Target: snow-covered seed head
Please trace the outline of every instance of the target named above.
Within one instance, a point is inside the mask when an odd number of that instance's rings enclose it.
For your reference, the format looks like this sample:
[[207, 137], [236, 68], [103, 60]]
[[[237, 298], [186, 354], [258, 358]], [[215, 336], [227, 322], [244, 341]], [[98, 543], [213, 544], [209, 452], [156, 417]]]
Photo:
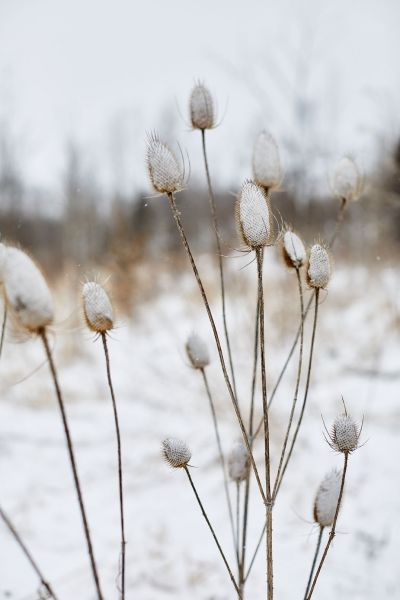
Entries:
[[82, 295], [84, 314], [88, 327], [93, 331], [97, 333], [104, 333], [113, 328], [113, 309], [109, 298], [106, 292], [102, 286], [92, 281], [83, 284]]
[[310, 287], [317, 288], [326, 288], [329, 282], [331, 274], [331, 270], [330, 257], [328, 251], [321, 244], [314, 244], [310, 250], [307, 273], [307, 277]]
[[253, 172], [253, 176], [256, 183], [268, 189], [274, 189], [278, 188], [282, 180], [282, 173], [279, 153], [279, 149], [277, 143], [271, 134], [263, 130], [258, 136], [254, 145], [252, 162]]
[[321, 482], [317, 492], [314, 504], [314, 512], [313, 514], [315, 522], [319, 524], [322, 527], [328, 527], [332, 525], [335, 515], [340, 493], [342, 474], [339, 470], [334, 469], [328, 473]]
[[306, 259], [306, 250], [304, 245], [300, 237], [295, 233], [289, 230], [284, 233], [283, 240], [283, 254], [286, 264], [290, 267], [296, 268], [300, 268], [304, 263]]
[[361, 432], [360, 428], [351, 416], [345, 413], [336, 418], [333, 424], [329, 437], [329, 444], [335, 451], [343, 453], [350, 453], [357, 449]]
[[237, 217], [240, 234], [244, 243], [249, 247], [254, 249], [274, 244], [274, 230], [272, 213], [269, 198], [263, 187], [250, 180], [244, 183], [242, 187], [237, 205]]
[[204, 369], [208, 365], [210, 361], [208, 349], [203, 339], [199, 337], [196, 333], [192, 333], [189, 337], [186, 343], [186, 351], [189, 359], [193, 368], [198, 369]]
[[148, 137], [147, 146], [146, 161], [149, 177], [155, 191], [162, 194], [167, 193], [173, 193], [182, 190], [184, 183], [184, 173], [175, 155], [167, 144], [161, 142], [159, 138], [155, 133]]
[[230, 478], [237, 483], [239, 483], [247, 478], [248, 473], [250, 464], [248, 452], [245, 446], [242, 442], [238, 441], [233, 446], [228, 456], [228, 469]]
[[347, 201], [356, 201], [361, 195], [363, 186], [361, 173], [355, 161], [348, 157], [343, 157], [338, 163], [335, 170], [333, 180], [333, 186], [335, 195], [340, 198]]
[[185, 442], [179, 439], [175, 438], [166, 438], [162, 443], [162, 452], [163, 456], [169, 465], [174, 468], [183, 468], [187, 466], [191, 458], [191, 452], [189, 448]]
[[214, 109], [213, 100], [210, 91], [201, 83], [197, 83], [194, 87], [191, 93], [189, 105], [191, 122], [193, 128], [202, 130], [214, 128]]
[[37, 332], [51, 323], [54, 316], [52, 296], [43, 275], [32, 259], [24, 252], [14, 247], [7, 247], [4, 260], [3, 273], [6, 299], [20, 325], [31, 332]]

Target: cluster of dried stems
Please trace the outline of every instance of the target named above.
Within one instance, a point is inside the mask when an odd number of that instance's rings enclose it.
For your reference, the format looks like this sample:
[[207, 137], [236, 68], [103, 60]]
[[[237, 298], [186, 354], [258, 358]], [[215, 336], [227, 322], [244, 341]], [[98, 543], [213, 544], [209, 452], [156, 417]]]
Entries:
[[[190, 100], [191, 126], [200, 133], [218, 266], [221, 300], [222, 340], [174, 197], [186, 184], [183, 168], [168, 145], [153, 134], [148, 141], [147, 166], [152, 186], [157, 193], [166, 195], [183, 245], [189, 259], [211, 327], [223, 375], [242, 437], [227, 455], [223, 449], [212, 390], [207, 373], [209, 358], [207, 347], [197, 335], [191, 335], [186, 348], [191, 365], [201, 374], [210, 407], [222, 474], [228, 521], [231, 529], [235, 565], [231, 565], [199, 495], [190, 471], [191, 452], [184, 441], [168, 437], [163, 443], [163, 455], [171, 467], [184, 470], [238, 597], [245, 598], [246, 585], [263, 539], [265, 538], [267, 599], [274, 600], [273, 520], [275, 503], [292, 458], [305, 413], [310, 387], [317, 328], [320, 292], [328, 286], [331, 273], [330, 254], [349, 202], [358, 198], [361, 191], [361, 179], [356, 166], [350, 159], [343, 159], [335, 175], [334, 186], [340, 202], [336, 226], [329, 244], [315, 243], [307, 252], [300, 237], [289, 228], [277, 231], [273, 212], [274, 192], [280, 185], [282, 177], [278, 146], [272, 136], [264, 130], [256, 139], [253, 156], [253, 179], [243, 183], [237, 202], [236, 213], [239, 235], [245, 251], [252, 254], [256, 262], [254, 346], [253, 366], [250, 381], [249, 416], [244, 418], [245, 403], [238, 398], [233, 354], [228, 323], [223, 248], [207, 153], [206, 135], [215, 125], [215, 113], [212, 95], [201, 82], [193, 88]], [[0, 346], [2, 352], [7, 314], [22, 328], [40, 338], [48, 362], [62, 421], [97, 598], [103, 600], [103, 596], [67, 414], [48, 337], [48, 329], [53, 320], [52, 298], [43, 276], [31, 257], [17, 248], [0, 244], [0, 280], [4, 288], [4, 310]], [[268, 260], [268, 248], [280, 245], [285, 261], [295, 274], [298, 292], [299, 327], [288, 356], [274, 387], [270, 385], [267, 376], [268, 347], [265, 326], [264, 265]], [[329, 444], [344, 456], [343, 472], [332, 474], [323, 481], [317, 494], [314, 506], [314, 517], [320, 531], [304, 598], [311, 599], [336, 530], [336, 524], [342, 500], [349, 455], [358, 447], [360, 430], [345, 409], [344, 414], [337, 418], [328, 437]], [[121, 547], [120, 552], [119, 594], [125, 600], [126, 552], [123, 483], [122, 445], [117, 406], [111, 374], [107, 336], [114, 324], [112, 305], [103, 287], [94, 281], [85, 283], [82, 290], [83, 312], [86, 324], [102, 341], [116, 434]], [[270, 417], [271, 405], [297, 346], [299, 351], [295, 386], [287, 425], [274, 474], [272, 467], [270, 437]], [[253, 473], [258, 493], [265, 508], [265, 520], [260, 525], [260, 536], [249, 558], [248, 541], [249, 501]], [[0, 507], [0, 516], [37, 574], [43, 590], [56, 600], [56, 595], [5, 511]], [[308, 356], [300, 410], [296, 413], [304, 367], [305, 325], [312, 302], [314, 306]], [[254, 443], [262, 430], [264, 445], [264, 475], [254, 456]], [[255, 423], [257, 403], [257, 379], [261, 374], [261, 397], [259, 401], [262, 417], [259, 423]], [[317, 563], [325, 527], [331, 528], [321, 560]], [[305, 305], [305, 281], [312, 292], [309, 301]], [[229, 479], [235, 483], [235, 500], [231, 498]]]

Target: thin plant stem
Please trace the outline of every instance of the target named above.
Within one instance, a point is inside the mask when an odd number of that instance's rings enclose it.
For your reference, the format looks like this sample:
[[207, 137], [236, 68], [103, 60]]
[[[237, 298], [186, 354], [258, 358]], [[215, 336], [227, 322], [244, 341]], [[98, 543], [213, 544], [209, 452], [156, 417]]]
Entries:
[[329, 242], [329, 246], [332, 247], [335, 242], [338, 235], [343, 222], [345, 211], [347, 206], [347, 202], [345, 198], [341, 198], [340, 201], [341, 202], [339, 211], [338, 212], [336, 220], [335, 227], [334, 231]]
[[294, 414], [297, 402], [301, 377], [303, 357], [304, 327], [303, 317], [304, 309], [303, 291], [299, 267], [296, 267], [296, 271], [300, 303], [301, 328], [300, 343], [299, 357], [296, 382], [295, 387], [295, 391], [286, 432], [282, 449], [275, 481], [274, 489], [272, 494], [273, 498], [275, 496], [276, 486], [279, 481], [285, 455], [291, 429], [293, 422]]
[[77, 468], [72, 440], [69, 427], [63, 399], [62, 396], [55, 365], [49, 345], [45, 328], [41, 328], [38, 333], [42, 340], [49, 365], [53, 381], [61, 415], [72, 471], [76, 491], [82, 519], [89, 557], [98, 600], [103, 600], [99, 577], [92, 544], [89, 526], [86, 514]]
[[313, 577], [318, 557], [321, 545], [323, 535], [324, 527], [320, 525], [319, 532], [316, 547], [312, 563], [309, 577], [304, 597], [304, 600], [307, 600], [307, 596], [309, 592]]
[[183, 467], [186, 473], [195, 496], [201, 510], [203, 516], [209, 528], [221, 556], [226, 567], [233, 585], [240, 599], [241, 599], [241, 595], [239, 589], [232, 572], [226, 557], [219, 542], [215, 532], [208, 517], [197, 491], [189, 471], [188, 467]]
[[280, 479], [275, 482], [273, 501], [275, 501], [277, 495], [289, 463], [291, 459], [298, 435], [302, 422], [308, 397], [309, 390], [310, 386], [315, 340], [316, 331], [318, 316], [319, 288], [315, 288], [315, 306], [311, 342], [309, 360], [303, 401], [300, 413], [289, 450], [281, 473]]
[[205, 290], [191, 250], [180, 218], [180, 214], [177, 208], [173, 194], [169, 192], [168, 196], [171, 209], [176, 224], [184, 247], [186, 251], [206, 309], [215, 340], [222, 370], [224, 378], [236, 415], [241, 431], [245, 445], [247, 449], [262, 499], [266, 503], [266, 499], [255, 460], [251, 448], [249, 439], [245, 428], [231, 383], [229, 378], [223, 353], [218, 333]]
[[218, 425], [214, 403], [205, 369], [202, 367], [201, 372], [204, 384], [209, 401], [213, 422], [215, 434], [219, 455], [221, 467], [223, 473], [224, 487], [232, 533], [233, 537], [234, 547], [236, 552], [237, 561], [239, 565], [239, 558], [237, 550], [237, 535], [236, 537], [234, 522], [232, 506], [229, 490], [226, 466]]
[[263, 281], [263, 252], [261, 248], [256, 248], [258, 286], [259, 312], [259, 328], [261, 369], [264, 430], [264, 447], [265, 469], [266, 501], [265, 505], [266, 509], [266, 542], [267, 564], [267, 580], [268, 600], [273, 600], [273, 565], [272, 542], [272, 509], [271, 488], [270, 465], [270, 446], [269, 427], [266, 374], [265, 353], [265, 325], [264, 304]]
[[13, 524], [3, 509], [0, 506], [0, 516], [4, 522], [30, 564], [32, 568], [36, 574], [42, 586], [54, 600], [58, 600], [58, 599], [50, 584], [46, 580], [43, 574], [35, 560]]
[[[240, 535], [240, 529], [239, 531], [240, 521], [240, 483], [236, 481], [236, 531], [237, 541], [236, 552], [238, 559], [239, 557]], [[239, 559], [238, 561], [238, 573], [240, 579], [240, 568]]]
[[238, 400], [237, 389], [233, 363], [232, 353], [228, 329], [227, 322], [226, 305], [225, 284], [223, 263], [220, 233], [215, 198], [211, 181], [206, 148], [206, 137], [205, 130], [201, 129], [202, 141], [202, 147], [208, 190], [210, 207], [211, 211], [215, 236], [219, 270], [221, 291], [222, 311], [222, 315], [223, 325], [227, 349], [233, 387], [236, 399]]
[[117, 443], [118, 465], [118, 486], [119, 498], [120, 520], [121, 550], [121, 599], [124, 600], [125, 596], [125, 575], [126, 553], [125, 523], [124, 512], [123, 474], [122, 461], [122, 449], [121, 438], [118, 414], [117, 405], [112, 381], [109, 355], [106, 332], [101, 333], [105, 357], [108, 384], [112, 402], [115, 426]]
[[0, 358], [2, 355], [3, 348], [5, 337], [6, 326], [7, 320], [7, 302], [4, 296], [4, 301], [3, 318], [1, 331], [0, 344]]
[[260, 536], [253, 554], [247, 571], [244, 580], [246, 582], [249, 576], [253, 566], [260, 547], [264, 537], [266, 529], [266, 522], [265, 522]]
[[320, 574], [328, 552], [331, 544], [335, 536], [336, 532], [336, 525], [341, 505], [343, 494], [346, 475], [347, 471], [349, 453], [345, 451], [344, 456], [344, 466], [343, 470], [340, 490], [334, 518], [331, 529], [329, 533], [329, 537], [322, 556], [312, 583], [311, 588], [306, 600], [310, 600], [312, 596], [318, 579]]

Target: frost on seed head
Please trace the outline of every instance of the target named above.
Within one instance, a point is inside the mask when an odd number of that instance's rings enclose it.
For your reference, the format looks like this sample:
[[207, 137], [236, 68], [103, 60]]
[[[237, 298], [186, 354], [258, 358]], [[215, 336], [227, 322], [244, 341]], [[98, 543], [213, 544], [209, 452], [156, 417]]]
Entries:
[[193, 368], [198, 369], [203, 369], [208, 365], [210, 361], [209, 354], [207, 346], [203, 340], [196, 333], [192, 333], [189, 337], [186, 343], [186, 351], [189, 359]]
[[306, 259], [306, 250], [304, 245], [300, 237], [295, 233], [289, 230], [284, 233], [283, 240], [283, 254], [285, 261], [289, 267], [299, 268], [303, 265]]
[[109, 298], [104, 288], [95, 282], [91, 281], [84, 284], [82, 290], [82, 294], [84, 314], [88, 327], [93, 331], [99, 333], [104, 333], [113, 328], [113, 309]]
[[208, 89], [201, 83], [197, 83], [194, 87], [191, 93], [189, 106], [191, 122], [193, 128], [202, 130], [214, 128], [214, 108], [212, 96]]
[[333, 182], [333, 186], [335, 195], [340, 198], [347, 201], [355, 201], [361, 196], [362, 190], [362, 177], [359, 169], [355, 161], [348, 157], [343, 157], [338, 163], [334, 173]]
[[244, 183], [242, 187], [237, 205], [237, 216], [240, 234], [244, 243], [249, 247], [254, 249], [274, 244], [274, 232], [272, 212], [268, 196], [263, 188], [254, 182], [249, 180]]
[[182, 190], [184, 183], [184, 174], [180, 165], [175, 155], [167, 144], [160, 141], [158, 135], [153, 134], [148, 137], [147, 144], [146, 161], [149, 177], [155, 191], [162, 194], [167, 193], [173, 193]]
[[332, 525], [335, 515], [340, 493], [342, 476], [342, 472], [335, 469], [333, 469], [323, 479], [318, 489], [314, 504], [314, 520], [322, 527], [328, 527]]
[[31, 258], [24, 252], [14, 247], [7, 247], [5, 255], [3, 273], [6, 299], [16, 317], [18, 323], [31, 332], [36, 332], [50, 324], [53, 319], [53, 304], [51, 294], [44, 277], [39, 269]]
[[361, 432], [360, 428], [351, 416], [345, 413], [337, 417], [335, 420], [330, 433], [328, 442], [335, 451], [343, 453], [350, 453], [357, 449]]
[[277, 143], [271, 134], [263, 130], [258, 136], [254, 145], [252, 162], [253, 172], [253, 176], [256, 183], [268, 189], [274, 189], [278, 188], [282, 180], [282, 173], [278, 147]]
[[176, 468], [182, 468], [187, 466], [191, 458], [191, 452], [189, 448], [185, 442], [179, 439], [175, 438], [166, 438], [162, 443], [162, 453], [164, 458], [171, 467]]
[[233, 446], [228, 456], [228, 469], [230, 478], [237, 483], [239, 483], [247, 478], [249, 470], [249, 457], [248, 452], [246, 448], [242, 442], [238, 441]]
[[331, 274], [331, 267], [329, 253], [321, 244], [314, 244], [310, 250], [307, 273], [308, 282], [311, 288], [326, 288], [329, 282]]

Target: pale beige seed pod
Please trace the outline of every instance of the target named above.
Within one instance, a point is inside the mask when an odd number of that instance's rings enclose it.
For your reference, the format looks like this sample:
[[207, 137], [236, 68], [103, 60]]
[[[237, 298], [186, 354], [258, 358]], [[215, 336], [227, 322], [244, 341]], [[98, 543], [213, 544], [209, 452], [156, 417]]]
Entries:
[[91, 330], [97, 333], [105, 333], [113, 328], [114, 318], [112, 305], [108, 295], [102, 286], [92, 281], [91, 281], [84, 284], [82, 290], [82, 297], [84, 314], [87, 325]]
[[203, 369], [208, 366], [210, 361], [209, 354], [207, 346], [202, 338], [195, 333], [192, 333], [189, 337], [186, 343], [186, 351], [189, 359], [193, 368], [198, 369]]
[[275, 235], [273, 223], [273, 217], [269, 198], [263, 187], [257, 184], [253, 181], [248, 180], [243, 184], [236, 207], [237, 220], [238, 224], [239, 232], [244, 243], [249, 247], [253, 249], [261, 248], [273, 244], [275, 240]]
[[263, 130], [258, 136], [255, 142], [253, 149], [252, 166], [254, 179], [257, 184], [271, 190], [278, 188], [282, 180], [282, 172], [278, 144], [271, 134]]
[[148, 139], [147, 143], [146, 162], [148, 172], [150, 180], [155, 191], [162, 194], [174, 193], [183, 189], [184, 183], [184, 173], [175, 155], [168, 145], [161, 141], [157, 134], [152, 134]]
[[191, 123], [193, 128], [202, 130], [211, 129], [215, 126], [214, 119], [214, 105], [212, 95], [206, 86], [201, 83], [197, 83], [192, 90], [189, 103]]
[[320, 244], [314, 244], [310, 249], [307, 272], [307, 279], [310, 287], [318, 289], [325, 289], [329, 282], [331, 274], [331, 265], [329, 253], [326, 248]]
[[320, 527], [330, 527], [333, 523], [339, 498], [342, 478], [342, 472], [338, 470], [334, 469], [325, 476], [320, 485], [317, 492], [314, 504], [314, 509], [313, 514], [315, 522], [319, 524]]
[[333, 184], [334, 192], [337, 197], [347, 201], [355, 201], [361, 196], [363, 184], [361, 172], [354, 160], [348, 157], [343, 157], [338, 163], [335, 170], [333, 178]]
[[344, 413], [335, 419], [329, 436], [330, 438], [330, 445], [335, 451], [343, 453], [351, 453], [358, 448], [361, 429], [350, 415]]
[[174, 468], [182, 468], [187, 467], [189, 462], [191, 458], [191, 452], [189, 448], [185, 442], [177, 438], [166, 438], [162, 443], [162, 454], [164, 458], [169, 465]]
[[303, 242], [299, 236], [292, 231], [288, 230], [283, 234], [283, 241], [282, 245], [283, 255], [285, 261], [288, 266], [294, 268], [299, 268], [305, 263], [306, 259], [306, 249]]
[[37, 332], [47, 326], [53, 321], [54, 315], [52, 297], [44, 276], [31, 258], [24, 252], [14, 247], [7, 247], [5, 257], [3, 271], [6, 300], [13, 312], [18, 323], [30, 332]]
[[233, 446], [228, 456], [228, 470], [230, 478], [237, 483], [245, 480], [249, 472], [250, 464], [248, 452], [245, 446], [242, 442], [238, 441]]

